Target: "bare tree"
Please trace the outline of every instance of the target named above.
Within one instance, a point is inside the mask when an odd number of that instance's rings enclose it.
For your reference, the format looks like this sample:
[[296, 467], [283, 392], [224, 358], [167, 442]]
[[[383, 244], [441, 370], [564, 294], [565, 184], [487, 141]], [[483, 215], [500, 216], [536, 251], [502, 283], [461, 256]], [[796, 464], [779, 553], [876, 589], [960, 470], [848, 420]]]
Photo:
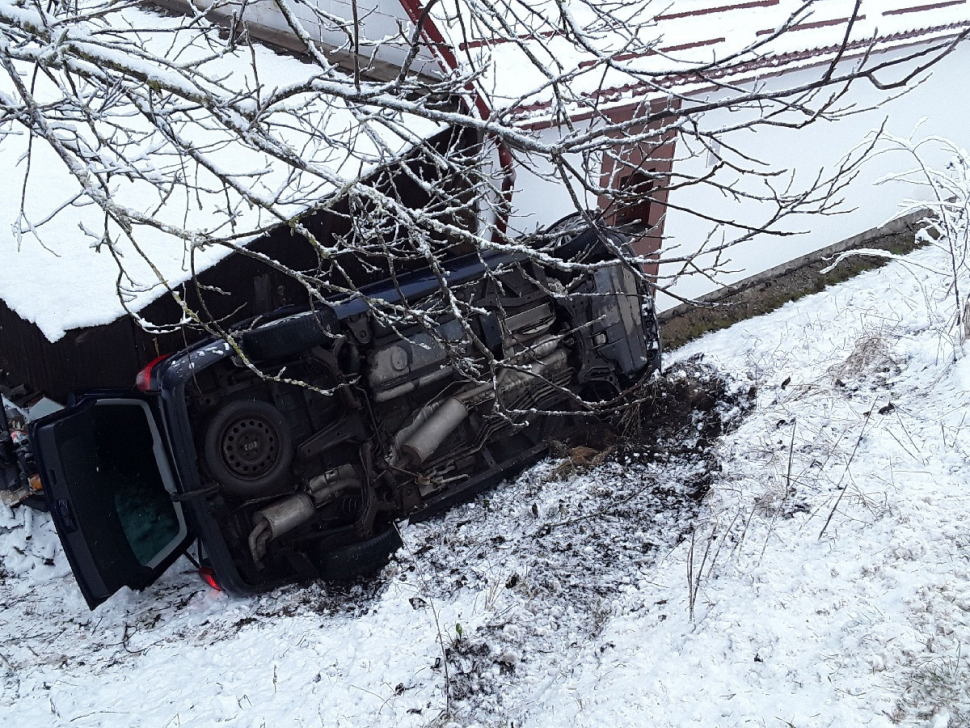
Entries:
[[937, 253], [932, 260], [915, 261], [885, 250], [864, 248], [846, 251], [836, 256], [824, 272], [832, 270], [845, 259], [860, 255], [889, 260], [901, 260], [910, 268], [921, 271], [929, 277], [923, 291], [929, 322], [951, 341], [954, 358], [960, 355], [970, 334], [970, 303], [967, 296], [970, 249], [970, 157], [965, 149], [949, 140], [937, 137], [905, 138], [884, 134], [876, 154], [901, 156], [911, 163], [912, 168], [881, 180], [882, 184], [901, 183], [912, 192], [926, 192], [922, 199], [908, 199], [901, 204], [900, 216], [920, 215], [917, 241]]
[[[77, 216], [81, 237], [118, 261], [118, 297], [133, 313], [162, 287], [180, 302], [185, 322], [222, 332], [220, 321], [204, 309], [212, 290], [189, 301], [182, 286], [189, 273], [173, 273], [163, 260], [184, 260], [190, 273], [231, 252], [259, 259], [299, 281], [308, 300], [357, 295], [361, 266], [384, 266], [383, 275], [419, 264], [443, 274], [442, 262], [457, 251], [506, 250], [561, 268], [575, 265], [550, 254], [548, 245], [602, 217], [588, 210], [604, 199], [608, 219], [647, 239], [662, 219], [637, 212], [645, 200], [674, 206], [667, 193], [693, 187], [762, 204], [758, 220], [727, 219], [703, 210], [689, 210], [712, 226], [702, 266], [696, 253], [663, 252], [681, 274], [712, 275], [726, 264], [728, 250], [760, 233], [790, 234], [784, 222], [795, 215], [833, 213], [864, 152], [800, 187], [730, 143], [738, 129], [801, 127], [858, 111], [845, 100], [852, 84], [871, 84], [889, 95], [902, 90], [964, 39], [966, 31], [911, 49], [879, 54], [884, 41], [859, 32], [861, 0], [843, 2], [844, 23], [813, 69], [787, 84], [758, 78], [756, 71], [772, 58], [784, 58], [795, 32], [817, 25], [818, 1], [784, 2], [785, 16], [770, 30], [704, 59], [681, 60], [658, 29], [658, 20], [679, 17], [677, 4], [647, 0], [550, 2], [437, 0], [401, 3], [411, 16], [390, 35], [368, 38], [361, 32], [378, 5], [351, 1], [349, 18], [339, 17], [306, 0], [272, 0], [257, 11], [232, 1], [189, 5], [185, 16], [159, 16], [135, 2], [1, 0], [0, 59], [6, 74], [0, 87], [0, 143], [22, 155], [28, 170], [15, 235], [45, 240], [44, 227], [60, 216]], [[553, 183], [572, 197], [574, 218], [544, 235], [517, 221], [512, 188], [516, 171]], [[295, 270], [246, 244], [281, 224], [316, 248], [319, 264], [314, 270]], [[248, 32], [269, 10], [304, 62], [284, 68]], [[667, 289], [671, 280], [657, 277], [657, 245], [620, 252], [656, 288]], [[65, 182], [59, 199], [38, 212], [34, 177], [58, 164]], [[348, 230], [323, 238], [306, 221], [323, 209], [347, 217]], [[701, 174], [685, 174], [677, 164], [653, 165], [652, 160], [708, 155], [713, 163]], [[641, 100], [626, 116], [615, 113], [621, 95]], [[423, 194], [421, 205], [407, 204], [400, 180]], [[730, 122], [711, 125], [706, 120], [721, 109], [733, 111]], [[383, 49], [397, 50], [396, 64], [379, 63]], [[345, 40], [325, 50], [316, 40], [337, 35]]]
[[[451, 0], [349, 1], [344, 18], [314, 0], [194, 0], [183, 15], [160, 15], [131, 0], [0, 0], [0, 154], [17, 156], [25, 171], [15, 232], [21, 244], [42, 244], [58, 252], [89, 244], [117, 263], [114, 287], [121, 305], [134, 315], [162, 292], [178, 303], [179, 321], [142, 322], [219, 335], [141, 375], [163, 418], [179, 480], [174, 490], [156, 488], [166, 508], [190, 508], [206, 526], [205, 547], [240, 591], [377, 563], [400, 544], [394, 523], [467, 496], [544, 451], [549, 437], [586, 422], [588, 410], [622, 408], [660, 362], [651, 290], [670, 288], [656, 266], [660, 256], [684, 274], [713, 275], [729, 264], [730, 250], [760, 234], [788, 235], [797, 216], [833, 213], [865, 150], [803, 184], [734, 144], [736, 134], [783, 127], [797, 129], [858, 111], [848, 91], [856, 84], [872, 85], [888, 97], [903, 90], [966, 36], [949, 25], [910, 48], [905, 37], [873, 35], [857, 0], [752, 0], [718, 9], [770, 8], [770, 26], [708, 37], [718, 53], [679, 53], [706, 45], [682, 19], [711, 13], [695, 0]], [[228, 255], [255, 260], [300, 290], [304, 311], [233, 324], [248, 315], [200, 272]], [[758, 216], [747, 220], [702, 204], [689, 211], [710, 225], [699, 254], [658, 248], [663, 215], [689, 187], [755, 205]], [[531, 205], [561, 205], [537, 225], [516, 193], [515, 174], [540, 186]], [[253, 40], [256, 32], [296, 48], [301, 60], [280, 58]], [[105, 437], [120, 451], [133, 441], [120, 419]], [[827, 45], [806, 53], [799, 37], [826, 28]], [[313, 253], [299, 265], [287, 262], [289, 240]], [[148, 458], [161, 462], [162, 438], [154, 436]], [[135, 402], [136, 417], [153, 424], [146, 402]], [[376, 23], [393, 5], [399, 23]], [[800, 73], [773, 77], [772, 71], [791, 66]], [[542, 417], [551, 411], [578, 413], [579, 417]], [[144, 585], [144, 568], [129, 585]]]

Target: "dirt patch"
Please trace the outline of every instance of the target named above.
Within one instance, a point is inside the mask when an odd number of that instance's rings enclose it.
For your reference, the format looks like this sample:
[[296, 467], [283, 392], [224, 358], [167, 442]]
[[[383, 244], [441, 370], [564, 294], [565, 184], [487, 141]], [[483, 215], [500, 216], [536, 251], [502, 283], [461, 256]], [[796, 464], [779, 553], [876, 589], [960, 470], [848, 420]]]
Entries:
[[644, 390], [638, 403], [627, 414], [620, 429], [626, 451], [643, 453], [664, 460], [673, 456], [708, 455], [717, 437], [736, 428], [744, 414], [752, 407], [757, 391], [754, 386], [743, 386], [725, 379], [716, 369], [705, 362], [702, 354], [698, 354], [676, 363], [664, 371], [664, 375], [651, 381]]
[[[395, 557], [396, 578], [414, 584], [420, 598], [412, 601], [414, 609], [425, 612], [435, 603], [455, 602], [461, 593], [476, 594], [476, 609], [440, 626], [444, 654], [430, 666], [446, 683], [455, 717], [474, 715], [499, 725], [505, 712], [504, 696], [512, 683], [537, 684], [549, 668], [547, 657], [563, 639], [575, 644], [597, 644], [613, 612], [615, 595], [640, 583], [659, 558], [689, 536], [715, 473], [721, 468], [716, 454], [719, 437], [739, 425], [754, 399], [751, 387], [728, 380], [699, 356], [677, 363], [642, 388], [639, 401], [612, 434], [592, 433], [585, 444], [570, 443], [554, 448], [549, 459], [504, 485], [425, 523], [413, 525], [404, 533], [407, 548]], [[646, 599], [637, 609], [657, 610], [657, 620], [666, 619], [665, 608]]]
[[[820, 272], [832, 262], [828, 259], [818, 259], [778, 276], [725, 293], [715, 301], [677, 308], [661, 315], [661, 334], [665, 349], [672, 350], [706, 333], [726, 328], [739, 321], [768, 313], [789, 302], [820, 291], [827, 287], [847, 280], [863, 272], [883, 266], [887, 263], [886, 259], [861, 255], [844, 260], [833, 270], [824, 274]], [[907, 228], [901, 231], [864, 242], [864, 247], [880, 249], [899, 255], [907, 254], [919, 247], [913, 229]]]

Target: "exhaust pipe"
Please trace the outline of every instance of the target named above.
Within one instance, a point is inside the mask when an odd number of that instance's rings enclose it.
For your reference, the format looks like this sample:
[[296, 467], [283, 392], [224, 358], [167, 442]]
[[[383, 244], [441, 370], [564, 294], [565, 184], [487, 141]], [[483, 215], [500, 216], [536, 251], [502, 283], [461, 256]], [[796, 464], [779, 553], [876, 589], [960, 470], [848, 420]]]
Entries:
[[[481, 384], [443, 401], [414, 432], [410, 434], [400, 446], [400, 452], [414, 465], [420, 465], [432, 455], [452, 431], [468, 417], [469, 412], [466, 403], [489, 391], [491, 384]], [[530, 383], [548, 370], [557, 368], [566, 363], [567, 354], [564, 350], [555, 348], [556, 341], [552, 341], [551, 353], [533, 363], [527, 370], [519, 371], [506, 369], [499, 376], [495, 389], [499, 395], [507, 393]]]
[[411, 435], [401, 446], [401, 452], [415, 465], [423, 463], [441, 444], [444, 440], [468, 415], [468, 411], [465, 405], [455, 397], [451, 397], [443, 402], [415, 433]]
[[257, 566], [266, 553], [267, 544], [271, 541], [307, 522], [313, 517], [317, 508], [333, 500], [347, 490], [361, 489], [361, 484], [357, 477], [352, 465], [345, 464], [311, 480], [308, 485], [308, 492], [292, 495], [257, 511], [253, 516], [254, 527], [249, 536], [248, 543], [252, 557]]

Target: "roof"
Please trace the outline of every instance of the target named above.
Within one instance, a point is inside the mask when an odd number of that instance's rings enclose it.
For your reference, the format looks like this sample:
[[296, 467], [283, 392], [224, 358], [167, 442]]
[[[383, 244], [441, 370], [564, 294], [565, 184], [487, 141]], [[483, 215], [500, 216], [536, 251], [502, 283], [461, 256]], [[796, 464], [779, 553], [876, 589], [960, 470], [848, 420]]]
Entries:
[[[138, 227], [135, 245], [116, 228], [110, 245], [102, 239], [104, 212], [81, 196], [81, 185], [49, 147], [35, 140], [32, 145], [24, 128], [0, 124], [0, 171], [4, 192], [0, 197], [0, 299], [22, 318], [37, 325], [52, 343], [70, 329], [106, 324], [141, 308], [198, 272], [215, 264], [280, 220], [260, 206], [270, 202], [294, 216], [439, 131], [441, 127], [422, 119], [384, 113], [375, 120], [366, 107], [353, 108], [319, 94], [294, 92], [285, 103], [265, 109], [260, 123], [277, 126], [277, 134], [309, 167], [301, 173], [225, 131], [225, 124], [212, 122], [213, 114], [186, 109], [176, 133], [194, 144], [205, 147], [215, 169], [233, 177], [240, 190], [229, 189], [206, 170], [180, 154], [151, 127], [123, 95], [103, 97], [88, 90], [91, 105], [109, 112], [98, 118], [100, 141], [83, 120], [60, 117], [60, 128], [66, 136], [76, 135], [92, 170], [112, 172], [109, 199], [157, 222]], [[97, 16], [84, 25], [64, 28], [104, 57], [116, 52], [142, 68], [147, 84], [190, 84], [182, 65], [203, 71], [215, 93], [229, 98], [237, 93], [257, 104], [278, 87], [298, 87], [320, 69], [262, 46], [241, 46], [235, 51], [199, 43], [194, 18], [162, 16], [122, 3], [103, 20]], [[33, 11], [12, 0], [0, 0], [0, 22]], [[136, 139], [140, 150], [121, 157], [111, 147], [122, 135]], [[160, 190], [149, 181], [178, 176], [200, 184], [200, 191], [178, 182]], [[8, 77], [0, 73], [0, 96], [17, 96]], [[44, 89], [42, 76], [35, 92], [46, 100], [58, 97], [53, 89]], [[165, 67], [140, 54], [151, 50], [167, 58]], [[285, 113], [294, 108], [302, 112], [297, 116]], [[27, 217], [20, 217], [21, 200]], [[183, 237], [171, 229], [187, 231]]]
[[[572, 98], [571, 114], [581, 110], [583, 97], [601, 104], [642, 100], [644, 94], [693, 93], [712, 87], [712, 79], [736, 82], [770, 72], [823, 62], [834, 57], [846, 37], [855, 2], [849, 0], [647, 0], [629, 5], [600, 0], [562, 2], [543, 0], [521, 4], [513, 0], [501, 2], [504, 23], [485, 20], [474, 11], [478, 4], [462, 0], [442, 0], [431, 9], [435, 24], [463, 67], [479, 72], [480, 84], [494, 110], [513, 110], [523, 122], [549, 115], [555, 99], [554, 80], [569, 85], [563, 96]], [[861, 54], [875, 39], [878, 50], [889, 50], [911, 44], [953, 37], [970, 25], [970, 4], [965, 0], [863, 0], [849, 36], [850, 48]], [[573, 40], [572, 28], [583, 28], [585, 42], [581, 45]], [[556, 71], [552, 78], [544, 69]]]

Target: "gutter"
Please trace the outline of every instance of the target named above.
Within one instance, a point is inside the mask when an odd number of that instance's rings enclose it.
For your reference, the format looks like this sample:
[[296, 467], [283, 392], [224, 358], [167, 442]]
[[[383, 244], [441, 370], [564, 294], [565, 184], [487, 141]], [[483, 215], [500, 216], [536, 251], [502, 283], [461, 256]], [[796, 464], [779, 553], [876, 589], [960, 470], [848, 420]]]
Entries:
[[[430, 9], [437, 0], [431, 0], [428, 5], [423, 5], [422, 0], [399, 0], [409, 18], [424, 37], [443, 70], [459, 73], [459, 64], [452, 48], [438, 28], [430, 14]], [[488, 135], [496, 145], [500, 165], [503, 171], [503, 179], [501, 187], [502, 207], [497, 217], [496, 226], [492, 236], [492, 243], [499, 243], [507, 232], [516, 173], [511, 152], [503, 140], [496, 134], [489, 132]], [[486, 122], [490, 117], [493, 111], [480, 89], [469, 81], [465, 86], [469, 98], [463, 97], [467, 112]]]

